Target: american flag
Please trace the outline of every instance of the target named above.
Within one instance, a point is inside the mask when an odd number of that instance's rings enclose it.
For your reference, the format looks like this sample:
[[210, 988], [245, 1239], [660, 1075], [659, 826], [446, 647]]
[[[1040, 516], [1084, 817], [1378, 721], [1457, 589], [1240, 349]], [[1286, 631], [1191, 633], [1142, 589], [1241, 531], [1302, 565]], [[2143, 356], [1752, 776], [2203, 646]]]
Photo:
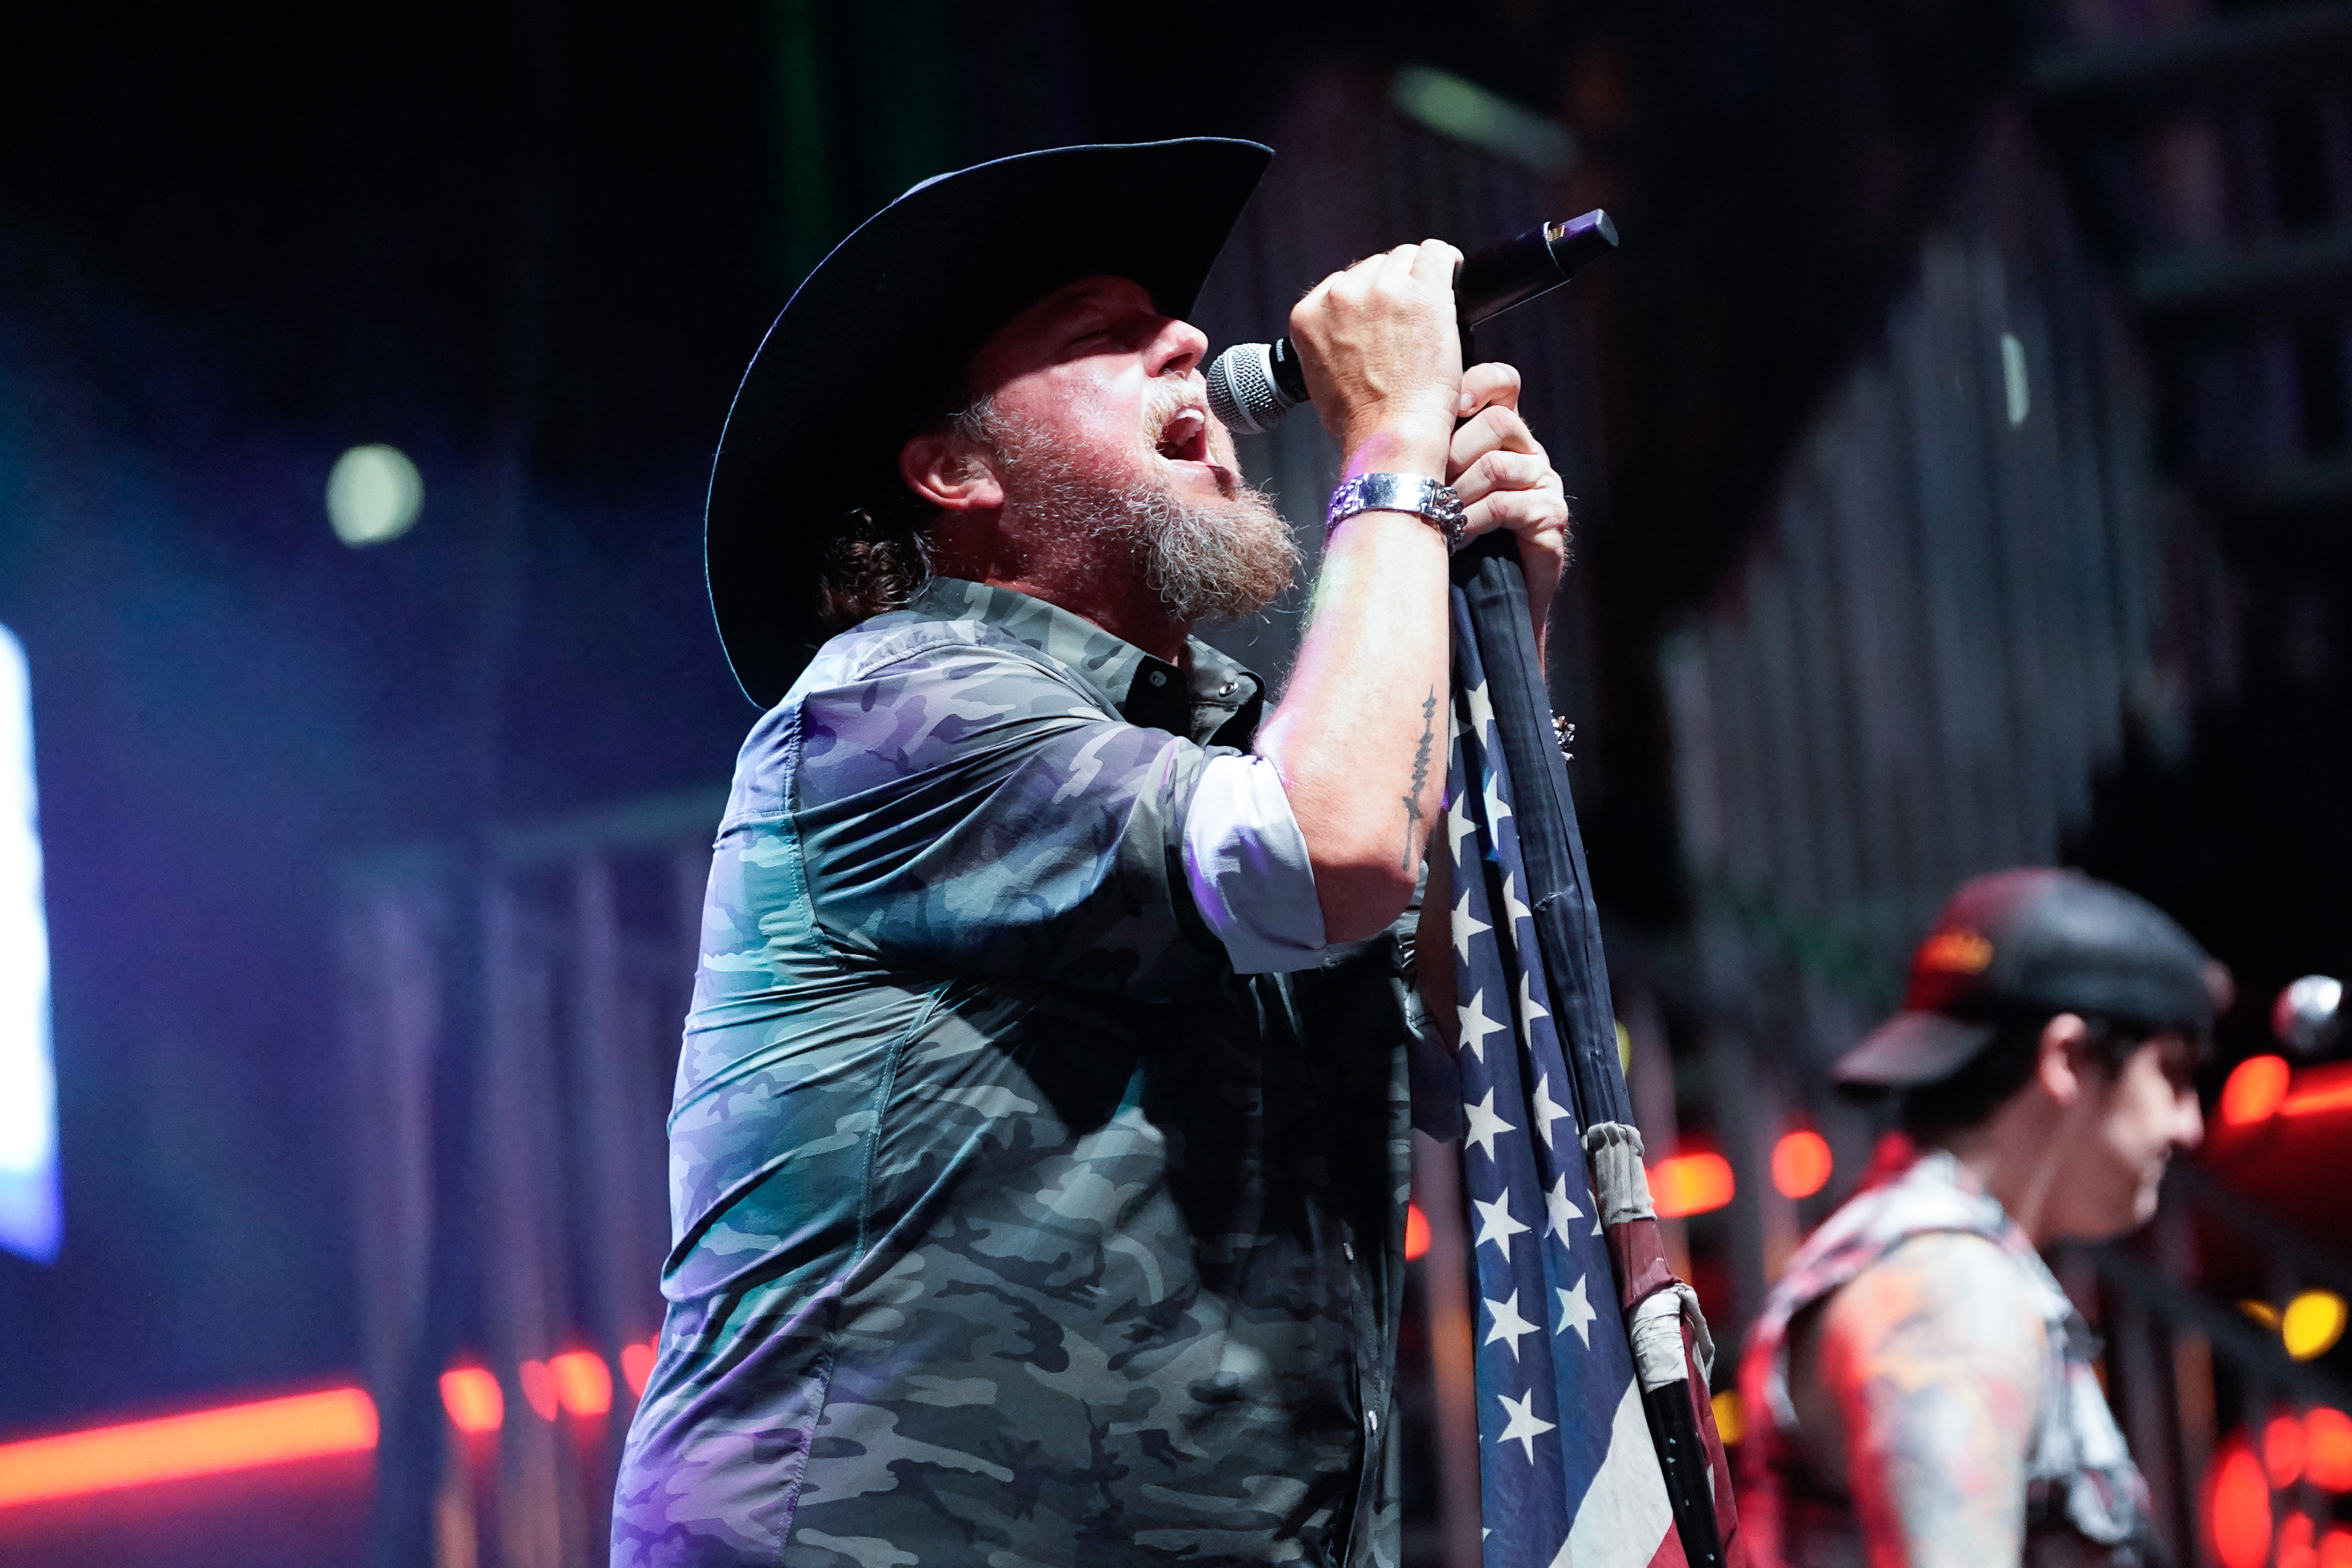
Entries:
[[1443, 838], [1450, 861], [1465, 1132], [1462, 1163], [1480, 1305], [1475, 1313], [1485, 1568], [1631, 1568], [1683, 1562], [1660, 1464], [1643, 1406], [1608, 1249], [1596, 1209], [1568, 1068], [1535, 936], [1508, 778], [1498, 751], [1486, 679], [1461, 597], [1456, 595], [1452, 735]]

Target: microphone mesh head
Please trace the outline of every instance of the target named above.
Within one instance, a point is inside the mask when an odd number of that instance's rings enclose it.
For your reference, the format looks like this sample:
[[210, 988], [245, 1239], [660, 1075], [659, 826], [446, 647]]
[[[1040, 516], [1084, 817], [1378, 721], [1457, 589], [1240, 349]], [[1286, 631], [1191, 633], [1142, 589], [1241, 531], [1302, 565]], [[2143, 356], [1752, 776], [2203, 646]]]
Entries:
[[1235, 343], [1216, 358], [1205, 374], [1206, 394], [1210, 407], [1223, 424], [1236, 434], [1255, 434], [1272, 430], [1292, 405], [1275, 384], [1269, 343]]

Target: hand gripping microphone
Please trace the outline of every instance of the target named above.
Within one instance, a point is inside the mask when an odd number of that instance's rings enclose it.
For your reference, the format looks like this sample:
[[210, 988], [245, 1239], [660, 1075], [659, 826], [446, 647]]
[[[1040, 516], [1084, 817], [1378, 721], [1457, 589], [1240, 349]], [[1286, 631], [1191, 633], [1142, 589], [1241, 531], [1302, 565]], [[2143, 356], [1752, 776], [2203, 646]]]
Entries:
[[[1598, 209], [1565, 222], [1548, 222], [1510, 240], [1464, 258], [1454, 282], [1458, 319], [1465, 329], [1564, 285], [1581, 265], [1618, 247], [1616, 228], [1605, 211]], [[1237, 435], [1270, 431], [1290, 409], [1308, 399], [1303, 369], [1286, 335], [1270, 343], [1234, 344], [1213, 361], [1205, 376], [1208, 405], [1220, 421]]]

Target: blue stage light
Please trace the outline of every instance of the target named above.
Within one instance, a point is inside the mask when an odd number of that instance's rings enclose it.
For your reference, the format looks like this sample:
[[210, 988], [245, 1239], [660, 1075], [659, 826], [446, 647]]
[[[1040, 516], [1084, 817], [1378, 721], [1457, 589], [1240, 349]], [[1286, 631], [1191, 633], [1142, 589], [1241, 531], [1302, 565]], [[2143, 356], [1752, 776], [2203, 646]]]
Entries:
[[28, 668], [21, 645], [5, 627], [0, 627], [0, 1247], [43, 1263], [55, 1259], [61, 1237], [55, 1085], [51, 1054], [48, 949], [44, 909]]

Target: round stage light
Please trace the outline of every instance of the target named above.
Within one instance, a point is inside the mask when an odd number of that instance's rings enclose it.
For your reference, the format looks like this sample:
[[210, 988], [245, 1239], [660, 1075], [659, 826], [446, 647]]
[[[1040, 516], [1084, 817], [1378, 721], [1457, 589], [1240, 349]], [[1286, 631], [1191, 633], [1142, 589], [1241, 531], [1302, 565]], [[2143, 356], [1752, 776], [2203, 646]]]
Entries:
[[2289, 1301], [2281, 1316], [2280, 1330], [2283, 1343], [2290, 1355], [2299, 1361], [2312, 1360], [2332, 1348], [2341, 1338], [2347, 1325], [2347, 1310], [2346, 1300], [2332, 1291], [2317, 1289], [2303, 1291]]
[[452, 1367], [441, 1375], [439, 1384], [444, 1407], [453, 1425], [461, 1432], [471, 1435], [496, 1431], [503, 1425], [504, 1395], [495, 1374], [481, 1367]]
[[1776, 1189], [1791, 1200], [1813, 1196], [1827, 1184], [1833, 1171], [1833, 1154], [1826, 1140], [1817, 1131], [1801, 1129], [1789, 1132], [1779, 1140], [1771, 1155], [1771, 1175]]
[[377, 444], [352, 447], [338, 459], [330, 475], [326, 493], [328, 517], [340, 541], [354, 548], [386, 542], [410, 531], [421, 510], [425, 488], [415, 465], [395, 447]]
[[519, 1380], [527, 1404], [541, 1420], [551, 1422], [556, 1419], [560, 1412], [556, 1387], [548, 1363], [534, 1359], [521, 1363], [519, 1371]]
[[1727, 1161], [1718, 1153], [1706, 1151], [1673, 1155], [1649, 1166], [1648, 1174], [1656, 1215], [1661, 1218], [1679, 1218], [1711, 1212], [1727, 1205], [1736, 1194], [1735, 1174]]
[[620, 1360], [625, 1383], [633, 1395], [642, 1397], [657, 1358], [658, 1333], [645, 1341], [631, 1342], [622, 1347]]
[[2242, 1440], [2227, 1447], [2210, 1475], [2208, 1520], [2216, 1555], [2226, 1568], [2261, 1568], [2268, 1562], [2272, 1539], [2271, 1488], [2261, 1463]]
[[2226, 1126], [2244, 1126], [2263, 1121], [2274, 1113], [2286, 1097], [2292, 1074], [2285, 1058], [2273, 1054], [2248, 1058], [2231, 1071], [2222, 1089], [2218, 1108], [2219, 1120]]
[[601, 1416], [610, 1409], [613, 1397], [613, 1384], [608, 1364], [593, 1351], [577, 1350], [552, 1356], [546, 1364], [556, 1398], [563, 1410], [576, 1416]]
[[2311, 1483], [2332, 1494], [2352, 1491], [2352, 1418], [2331, 1407], [2323, 1406], [2313, 1409], [2305, 1421], [2305, 1471]]
[[2303, 1477], [2305, 1461], [2305, 1430], [2303, 1422], [2291, 1413], [2274, 1416], [2264, 1428], [2262, 1447], [2263, 1464], [2273, 1489], [2285, 1489]]

